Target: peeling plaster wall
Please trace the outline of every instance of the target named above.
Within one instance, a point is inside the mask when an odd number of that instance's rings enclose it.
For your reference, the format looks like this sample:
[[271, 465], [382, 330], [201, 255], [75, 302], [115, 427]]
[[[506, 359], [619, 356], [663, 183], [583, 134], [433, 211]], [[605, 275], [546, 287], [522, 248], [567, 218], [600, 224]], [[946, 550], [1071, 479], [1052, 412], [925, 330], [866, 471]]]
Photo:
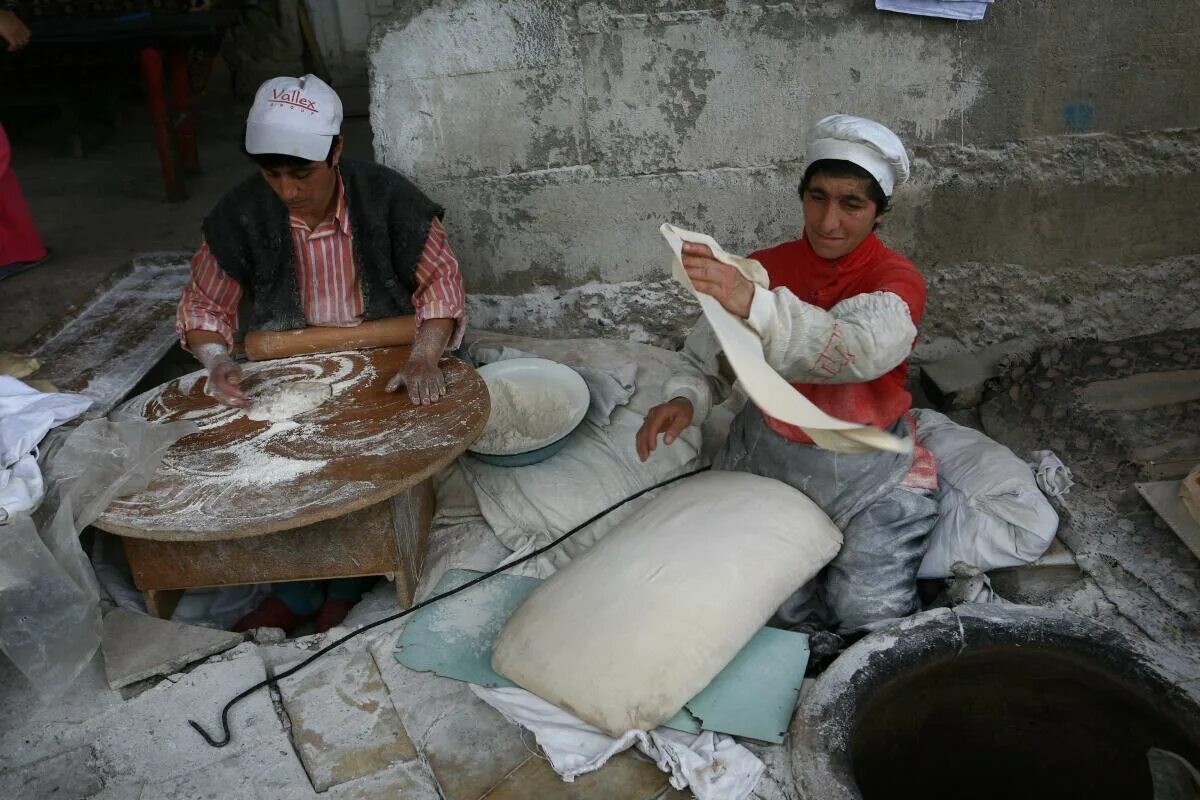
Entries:
[[[899, 192], [881, 235], [921, 267], [930, 284], [930, 304], [921, 333], [926, 355], [981, 345], [1019, 334], [1051, 337], [1091, 331], [1113, 336], [1197, 324], [1199, 231], [1190, 200], [1200, 194], [1200, 84], [1190, 68], [1200, 6], [1155, 0], [1137, 4], [1103, 0], [1086, 5], [1012, 0], [994, 5], [983, 23], [960, 23], [878, 12], [868, 0], [754, 3], [731, 0], [605, 0], [577, 4], [552, 0], [418, 0], [376, 30], [370, 47], [372, 118], [378, 160], [411, 176], [447, 207], [451, 239], [463, 262], [476, 321], [546, 334], [603, 334], [666, 342], [688, 325], [696, 309], [669, 289], [639, 283], [662, 279], [667, 251], [655, 229], [663, 219], [712, 233], [730, 250], [744, 252], [798, 236], [803, 222], [796, 187], [804, 161], [803, 131], [826, 113], [847, 112], [877, 118], [897, 130], [914, 154], [914, 180]], [[629, 302], [640, 291], [662, 302]]]

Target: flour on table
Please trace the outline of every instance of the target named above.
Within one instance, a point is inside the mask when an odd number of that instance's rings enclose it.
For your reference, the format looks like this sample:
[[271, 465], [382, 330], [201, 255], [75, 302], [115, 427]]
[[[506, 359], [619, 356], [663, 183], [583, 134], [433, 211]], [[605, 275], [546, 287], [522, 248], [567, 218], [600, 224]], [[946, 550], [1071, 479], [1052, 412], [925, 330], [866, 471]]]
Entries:
[[332, 388], [329, 383], [318, 381], [297, 381], [271, 387], [252, 399], [252, 404], [246, 415], [249, 419], [259, 421], [274, 421], [287, 420], [315, 409], [332, 396]]
[[244, 446], [234, 448], [237, 459], [236, 467], [228, 473], [227, 478], [232, 482], [244, 484], [271, 485], [290, 482], [306, 474], [318, 471], [326, 465], [326, 460], [302, 460], [285, 457], [264, 451]]
[[471, 449], [481, 452], [495, 454], [513, 454], [527, 452], [550, 443], [566, 432], [575, 412], [570, 397], [564, 389], [554, 385], [534, 385], [507, 380], [501, 378], [487, 383], [491, 399], [491, 409], [488, 421], [481, 435]]

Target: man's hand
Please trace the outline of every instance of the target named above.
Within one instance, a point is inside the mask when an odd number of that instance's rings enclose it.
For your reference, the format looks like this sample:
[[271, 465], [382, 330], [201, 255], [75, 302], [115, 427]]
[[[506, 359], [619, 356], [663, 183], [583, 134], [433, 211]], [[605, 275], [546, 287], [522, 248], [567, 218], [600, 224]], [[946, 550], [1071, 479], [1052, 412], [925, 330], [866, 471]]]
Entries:
[[694, 416], [694, 409], [690, 400], [678, 397], [656, 406], [649, 410], [641, 427], [636, 435], [636, 448], [640, 460], [645, 462], [657, 446], [658, 435], [662, 432], [664, 445], [670, 445], [691, 423]]
[[402, 386], [407, 388], [410, 401], [414, 405], [430, 405], [441, 399], [446, 393], [445, 377], [436, 360], [420, 357], [414, 352], [410, 357], [404, 368], [393, 377], [386, 386], [388, 392], [395, 392]]
[[250, 404], [250, 399], [240, 388], [243, 375], [241, 367], [230, 359], [226, 358], [210, 367], [206, 389], [206, 393], [215, 398], [221, 404], [238, 408], [247, 408]]
[[31, 36], [30, 29], [10, 10], [0, 10], [0, 37], [8, 43], [8, 51], [13, 52], [25, 47], [29, 43]]
[[706, 245], [689, 242], [684, 242], [682, 250], [682, 264], [697, 291], [712, 296], [729, 312], [740, 319], [748, 319], [755, 291], [754, 284], [742, 275], [738, 269], [715, 259], [710, 248]]
[[250, 404], [250, 399], [240, 388], [243, 375], [241, 368], [230, 357], [228, 348], [219, 334], [207, 331], [188, 331], [187, 342], [189, 347], [209, 373], [204, 392], [224, 405], [240, 408], [247, 408]]
[[446, 318], [427, 319], [420, 324], [407, 362], [404, 368], [389, 380], [385, 390], [395, 392], [402, 386], [407, 387], [409, 398], [413, 405], [427, 405], [437, 402], [446, 394], [445, 376], [437, 365], [457, 324], [455, 320]]

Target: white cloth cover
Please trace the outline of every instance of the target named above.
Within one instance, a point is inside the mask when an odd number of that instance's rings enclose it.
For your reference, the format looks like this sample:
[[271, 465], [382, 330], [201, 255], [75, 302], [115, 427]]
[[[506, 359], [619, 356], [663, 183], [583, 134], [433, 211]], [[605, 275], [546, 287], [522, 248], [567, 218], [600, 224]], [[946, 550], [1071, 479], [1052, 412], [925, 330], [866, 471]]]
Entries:
[[[477, 499], [477, 508], [499, 540], [519, 558], [635, 493], [700, 466], [701, 429], [689, 427], [675, 443], [656, 452], [655, 457], [643, 463], [636, 454], [636, 434], [648, 409], [664, 401], [663, 384], [680, 362], [680, 354], [643, 344], [605, 340], [546, 340], [495, 334], [483, 334], [470, 348], [475, 361], [485, 361], [504, 351], [525, 353], [558, 361], [585, 374], [621, 375], [619, 381], [629, 380], [622, 368], [633, 365], [632, 394], [613, 390], [613, 406], [606, 416], [591, 412], [560, 452], [544, 462], [517, 468], [492, 466], [466, 455], [459, 462], [466, 480]], [[519, 568], [522, 573], [544, 578], [590, 546], [650, 497], [646, 496], [606, 516], [544, 556]], [[597, 395], [593, 381], [588, 382], [594, 401]], [[439, 496], [439, 515], [444, 507]]]
[[1009, 604], [1009, 602], [996, 593], [991, 584], [988, 575], [977, 567], [957, 561], [952, 567], [953, 577], [947, 580], [946, 593], [947, 599], [952, 606], [967, 604]]
[[34, 450], [49, 430], [82, 414], [93, 403], [91, 399], [78, 394], [41, 392], [10, 376], [0, 374], [0, 525], [19, 513], [33, 511], [45, 492]]
[[808, 131], [806, 158], [809, 163], [826, 159], [850, 161], [868, 171], [879, 183], [886, 196], [891, 197], [895, 188], [906, 182], [910, 175], [910, 161], [903, 144], [896, 134], [882, 124], [866, 118], [839, 114], [824, 117]]
[[689, 789], [698, 800], [743, 800], [750, 796], [764, 771], [764, 765], [756, 756], [729, 736], [705, 732], [695, 735], [662, 728], [648, 732], [632, 730], [615, 739], [525, 690], [510, 688], [490, 689], [472, 685], [471, 690], [510, 721], [532, 732], [551, 766], [567, 782], [573, 782], [576, 777], [599, 769], [615, 755], [633, 747], [654, 760], [661, 770], [670, 774], [670, 784], [677, 789]]
[[985, 572], [991, 569], [1030, 563], [1042, 556], [1052, 542], [1058, 527], [1058, 516], [1038, 486], [1030, 467], [1005, 447], [979, 432], [959, 425], [937, 412], [926, 409], [913, 409], [920, 441], [931, 451], [937, 463], [939, 519], [930, 535], [930, 545], [919, 570], [919, 578], [943, 578], [952, 576], [955, 562], [964, 562]]
[[1038, 450], [1030, 453], [1026, 461], [1034, 473], [1038, 487], [1049, 497], [1058, 497], [1068, 494], [1074, 483], [1071, 471], [1051, 450]]
[[[672, 446], [660, 449], [653, 458], [641, 463], [636, 454], [636, 433], [644, 418], [618, 409], [611, 424], [603, 428], [586, 418], [561, 451], [545, 461], [519, 468], [494, 466], [465, 455], [459, 462], [476, 494], [480, 512], [500, 541], [513, 552], [509, 560], [518, 559], [631, 495], [699, 467], [700, 430], [689, 427]], [[544, 578], [590, 547], [647, 499], [641, 498], [601, 518], [547, 554], [524, 565], [521, 572]]]
[[653, 730], [671, 717], [714, 678], [768, 620], [783, 601], [833, 559], [841, 545], [841, 533], [815, 503], [785, 483], [749, 474], [713, 471], [689, 478], [668, 488], [610, 531], [606, 537], [539, 586], [507, 622], [492, 653], [493, 669], [528, 690], [618, 739], [631, 730]]

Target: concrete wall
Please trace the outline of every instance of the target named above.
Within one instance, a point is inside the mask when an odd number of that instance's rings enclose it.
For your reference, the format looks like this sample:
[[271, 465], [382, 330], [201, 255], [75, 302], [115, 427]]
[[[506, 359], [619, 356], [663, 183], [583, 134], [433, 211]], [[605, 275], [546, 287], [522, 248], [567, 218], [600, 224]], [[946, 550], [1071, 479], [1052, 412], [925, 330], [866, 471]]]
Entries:
[[803, 131], [825, 114], [843, 112], [875, 117], [897, 130], [914, 155], [914, 180], [899, 193], [881, 234], [922, 268], [932, 292], [922, 335], [926, 355], [1026, 335], [1094, 334], [1113, 337], [1170, 327], [1200, 326], [1200, 240], [1191, 199], [1200, 195], [1200, 85], [1193, 71], [1193, 32], [1200, 23], [1200, 5], [1162, 0], [1076, 4], [1011, 0], [995, 4], [984, 22], [962, 23], [877, 12], [869, 0], [756, 3], [729, 0], [605, 0], [577, 4], [551, 0], [417, 0], [375, 30], [369, 51], [376, 159], [412, 176], [449, 209], [448, 226], [466, 271], [476, 322], [553, 332], [626, 335], [658, 341], [671, 338], [695, 313], [662, 279], [668, 251], [655, 230], [663, 219], [714, 234], [728, 249], [743, 252], [800, 235], [802, 220], [796, 185], [804, 164]]

